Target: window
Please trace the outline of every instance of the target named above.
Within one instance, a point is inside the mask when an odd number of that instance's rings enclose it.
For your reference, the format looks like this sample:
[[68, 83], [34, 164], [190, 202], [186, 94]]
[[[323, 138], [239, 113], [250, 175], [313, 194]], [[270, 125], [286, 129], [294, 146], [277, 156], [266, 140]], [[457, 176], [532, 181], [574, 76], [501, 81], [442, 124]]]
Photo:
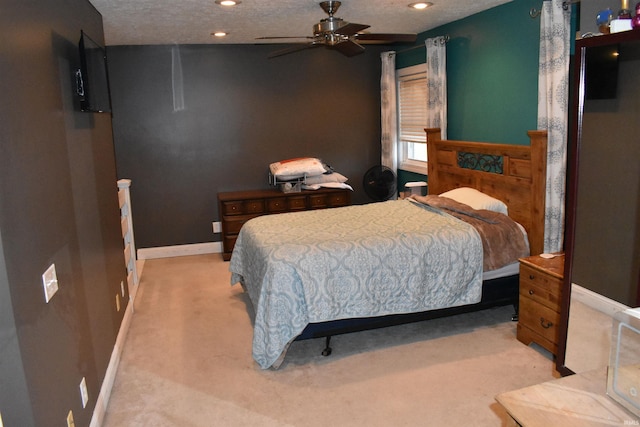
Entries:
[[397, 84], [398, 112], [398, 148], [399, 168], [406, 170], [427, 175], [427, 156], [425, 127], [427, 123], [427, 115], [426, 111], [427, 99], [426, 63], [398, 70]]

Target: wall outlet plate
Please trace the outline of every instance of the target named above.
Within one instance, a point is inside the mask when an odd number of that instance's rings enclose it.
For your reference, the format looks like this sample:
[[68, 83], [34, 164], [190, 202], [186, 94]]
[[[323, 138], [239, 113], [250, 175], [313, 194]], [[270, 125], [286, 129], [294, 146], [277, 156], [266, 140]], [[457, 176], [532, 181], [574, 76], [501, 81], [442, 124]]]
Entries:
[[58, 284], [57, 275], [55, 267], [55, 264], [51, 264], [43, 274], [42, 279], [44, 290], [46, 303], [48, 303], [56, 292], [58, 291]]
[[213, 222], [212, 225], [213, 229], [213, 233], [221, 233], [221, 222]]
[[88, 392], [86, 384], [86, 380], [84, 376], [79, 384], [81, 398], [83, 407], [84, 408], [86, 407], [88, 400]]

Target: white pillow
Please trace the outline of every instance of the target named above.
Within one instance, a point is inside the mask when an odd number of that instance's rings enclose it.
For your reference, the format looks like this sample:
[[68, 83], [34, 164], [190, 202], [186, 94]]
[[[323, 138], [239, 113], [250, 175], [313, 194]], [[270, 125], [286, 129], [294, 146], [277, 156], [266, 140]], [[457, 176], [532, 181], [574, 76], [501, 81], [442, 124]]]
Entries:
[[333, 182], [341, 183], [345, 183], [348, 179], [344, 176], [336, 172], [331, 173], [313, 176], [308, 176], [306, 179], [306, 184], [311, 185], [326, 183], [335, 183]]
[[467, 187], [462, 187], [460, 188], [454, 189], [441, 194], [440, 196], [449, 198], [472, 207], [473, 209], [480, 210], [482, 209], [494, 211], [508, 215], [508, 209], [505, 203], [497, 199], [483, 193], [475, 189]]
[[278, 161], [270, 164], [270, 170], [273, 175], [285, 179], [292, 179], [301, 177], [305, 175], [312, 176], [324, 174], [326, 171], [320, 159], [307, 157], [305, 158], [296, 158]]

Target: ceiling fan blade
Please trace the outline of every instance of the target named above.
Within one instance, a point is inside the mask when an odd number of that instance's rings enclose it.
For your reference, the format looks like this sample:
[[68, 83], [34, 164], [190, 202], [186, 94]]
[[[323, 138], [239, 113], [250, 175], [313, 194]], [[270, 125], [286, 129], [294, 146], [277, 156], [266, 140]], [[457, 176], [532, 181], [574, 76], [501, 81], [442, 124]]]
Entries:
[[363, 52], [364, 52], [365, 48], [359, 44], [355, 42], [350, 40], [346, 40], [337, 44], [333, 46], [327, 46], [332, 48], [349, 57], [354, 56]]
[[313, 39], [313, 37], [307, 36], [266, 36], [262, 37], [256, 37], [256, 40], [260, 40], [279, 39]]
[[407, 42], [405, 43], [415, 42], [417, 38], [416, 34], [397, 34], [388, 33], [390, 34], [380, 33], [359, 33], [355, 34], [355, 38], [361, 42], [382, 43]]
[[305, 44], [301, 44], [278, 50], [273, 52], [268, 55], [268, 58], [272, 58], [300, 51], [319, 46], [319, 44], [311, 43], [307, 43]]
[[349, 36], [353, 35], [365, 29], [371, 27], [368, 25], [353, 23], [347, 23], [347, 24], [335, 30], [333, 33], [342, 35]]

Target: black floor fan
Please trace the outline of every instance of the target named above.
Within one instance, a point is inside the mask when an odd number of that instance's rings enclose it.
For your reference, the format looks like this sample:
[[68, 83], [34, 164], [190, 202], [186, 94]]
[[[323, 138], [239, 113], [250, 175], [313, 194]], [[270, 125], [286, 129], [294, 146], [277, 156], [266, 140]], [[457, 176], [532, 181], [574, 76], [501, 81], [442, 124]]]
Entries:
[[392, 169], [382, 165], [377, 165], [372, 167], [364, 174], [363, 181], [363, 188], [368, 196], [375, 201], [385, 201], [395, 197], [396, 196], [397, 178]]

